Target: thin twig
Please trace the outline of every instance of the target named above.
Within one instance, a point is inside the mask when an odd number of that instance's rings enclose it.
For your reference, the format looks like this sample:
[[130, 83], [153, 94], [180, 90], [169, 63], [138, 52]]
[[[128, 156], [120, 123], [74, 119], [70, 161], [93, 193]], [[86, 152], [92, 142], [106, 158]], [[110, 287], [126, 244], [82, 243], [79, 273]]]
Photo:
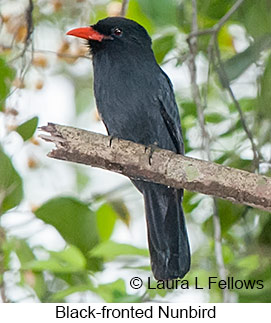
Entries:
[[[200, 125], [202, 138], [203, 138], [202, 143], [202, 149], [204, 152], [205, 140], [209, 141], [209, 135], [206, 130], [205, 127], [205, 123], [203, 110], [203, 106], [201, 100], [200, 90], [198, 85], [197, 82], [197, 69], [195, 59], [196, 61], [197, 49], [197, 39], [196, 37], [192, 37], [187, 39], [188, 44], [190, 49], [190, 54], [191, 54], [188, 62], [188, 66], [190, 71], [192, 96], [195, 102]], [[193, 9], [192, 28], [192, 32], [196, 32], [198, 30], [197, 17], [197, 5], [196, 0], [192, 0]]]
[[[32, 58], [28, 64], [26, 64], [25, 59], [25, 54], [30, 44], [32, 45], [31, 57], [34, 57], [33, 56], [33, 47], [32, 36], [31, 38], [34, 29], [33, 24], [33, 18], [32, 16], [34, 7], [33, 2], [32, 0], [29, 0], [29, 4], [25, 12], [25, 17], [27, 30], [26, 37], [25, 39], [23, 48], [21, 52], [16, 56], [10, 60], [8, 62], [9, 65], [20, 58], [22, 59], [22, 66], [19, 73], [19, 78], [21, 83], [25, 82], [24, 81], [25, 76], [31, 65]], [[15, 88], [6, 96], [4, 100], [5, 100], [9, 97], [15, 92], [17, 91], [17, 88]], [[13, 45], [9, 48], [13, 49]]]
[[238, 0], [231, 8], [213, 27], [202, 30], [192, 30], [190, 34], [188, 35], [187, 40], [191, 39], [189, 38], [205, 35], [212, 34], [216, 33], [217, 34], [223, 26], [238, 9], [242, 4], [245, 0]]
[[224, 86], [227, 90], [239, 114], [241, 123], [244, 130], [249, 140], [250, 140], [251, 146], [253, 153], [253, 157], [254, 171], [257, 171], [259, 168], [259, 153], [258, 151], [251, 132], [246, 123], [245, 117], [239, 102], [236, 98], [233, 92], [228, 79], [223, 63], [221, 59], [220, 52], [217, 39], [215, 39], [215, 43], [214, 45], [217, 61], [218, 63], [220, 76], [222, 80]]
[[[8, 62], [10, 63], [20, 58], [24, 57], [25, 53], [27, 50], [30, 43], [32, 42], [31, 37], [32, 34], [34, 29], [33, 24], [33, 20], [32, 15], [34, 7], [33, 4], [32, 0], [29, 0], [29, 4], [27, 8], [26, 9], [25, 14], [26, 26], [27, 30], [23, 48], [21, 52], [15, 57], [11, 60]], [[13, 48], [13, 46], [10, 47]], [[22, 75], [22, 72], [21, 73]]]
[[[211, 28], [203, 30], [197, 30], [194, 20], [195, 20], [193, 13], [193, 21], [192, 30], [187, 39], [192, 55], [194, 56], [193, 52], [193, 48], [190, 44], [192, 39], [202, 35], [213, 34], [208, 48], [208, 52], [212, 52], [213, 47], [214, 47], [220, 71], [222, 75], [222, 79], [225, 84], [224, 85], [228, 91], [239, 114], [243, 128], [246, 133], [249, 140], [250, 140], [253, 153], [253, 157], [254, 171], [259, 170], [259, 154], [251, 132], [250, 131], [246, 123], [244, 115], [240, 105], [233, 92], [226, 74], [220, 55], [220, 51], [218, 45], [217, 37], [218, 33], [223, 26], [242, 4], [245, 0], [238, 0], [222, 18]], [[190, 69], [191, 75], [192, 91], [195, 102], [197, 106], [198, 112], [201, 113], [201, 102], [199, 98], [198, 99], [199, 90], [196, 89], [192, 81], [194, 81], [196, 72], [194, 71], [193, 62], [191, 62], [192, 68]], [[200, 116], [199, 119], [202, 130], [202, 134], [206, 133], [204, 129], [205, 127], [205, 123]], [[193, 0], [193, 10], [195, 11], [195, 0]]]
[[238, 9], [242, 4], [245, 1], [243, 0], [237, 0], [235, 3], [228, 11], [219, 21], [215, 26], [216, 32], [218, 32], [222, 27], [229, 19]]
[[5, 294], [5, 291], [4, 282], [0, 288], [1, 294], [1, 298], [3, 303], [9, 303], [9, 300], [7, 298]]
[[25, 18], [27, 26], [27, 34], [25, 40], [25, 44], [24, 49], [21, 55], [23, 56], [28, 46], [31, 42], [31, 36], [33, 32], [34, 29], [33, 24], [33, 19], [32, 15], [34, 7], [33, 2], [32, 0], [29, 0], [29, 4], [25, 12]]
[[[227, 277], [227, 273], [223, 257], [222, 246], [222, 245], [221, 224], [220, 219], [218, 212], [217, 199], [213, 197], [213, 219], [214, 233], [214, 237], [215, 245], [214, 243], [215, 250], [215, 254], [217, 266], [218, 268], [219, 276], [221, 279], [226, 281]], [[230, 294], [227, 288], [225, 290], [224, 288], [222, 292], [223, 296], [223, 301], [226, 303], [230, 301]]]
[[120, 16], [125, 16], [128, 8], [129, 0], [123, 0], [122, 2], [121, 13], [120, 11]]
[[[224, 262], [222, 248], [222, 243], [221, 226], [218, 208], [218, 203], [217, 198], [213, 197], [213, 221], [214, 233], [215, 249], [216, 261], [219, 273], [220, 279], [226, 280], [227, 274]], [[211, 64], [209, 62], [208, 66], [208, 73], [207, 80], [204, 93], [203, 92], [204, 108], [208, 107], [207, 97], [208, 99], [208, 90], [211, 71]], [[230, 302], [230, 295], [227, 289], [223, 289], [222, 294], [223, 292], [223, 298], [224, 302]], [[211, 157], [210, 140], [206, 144], [206, 148], [209, 161], [212, 161]], [[212, 61], [211, 60], [212, 56], [212, 46], [208, 45], [208, 62]]]

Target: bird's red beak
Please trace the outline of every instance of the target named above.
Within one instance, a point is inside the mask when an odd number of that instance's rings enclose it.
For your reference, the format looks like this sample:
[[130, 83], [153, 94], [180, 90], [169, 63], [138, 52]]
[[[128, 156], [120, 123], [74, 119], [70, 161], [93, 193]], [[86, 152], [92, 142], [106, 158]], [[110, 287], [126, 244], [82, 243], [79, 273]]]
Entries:
[[66, 33], [67, 35], [71, 35], [77, 37], [89, 40], [95, 40], [101, 42], [106, 36], [100, 33], [91, 27], [82, 27], [80, 28], [76, 28], [71, 30]]

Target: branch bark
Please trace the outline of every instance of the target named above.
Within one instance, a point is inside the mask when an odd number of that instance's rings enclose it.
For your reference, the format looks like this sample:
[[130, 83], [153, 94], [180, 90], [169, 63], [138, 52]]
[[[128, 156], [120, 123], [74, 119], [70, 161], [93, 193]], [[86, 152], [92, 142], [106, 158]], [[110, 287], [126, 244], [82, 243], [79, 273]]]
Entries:
[[120, 16], [125, 16], [128, 8], [129, 2], [129, 0], [123, 0], [122, 2], [122, 6]]
[[41, 134], [40, 137], [45, 140], [55, 144], [56, 148], [47, 155], [52, 158], [84, 164], [109, 170], [122, 174], [134, 179], [139, 179], [158, 183], [177, 188], [184, 188], [188, 190], [214, 196], [228, 200], [235, 203], [245, 204], [250, 206], [268, 211], [271, 211], [271, 178], [228, 167], [210, 162], [196, 159], [180, 155], [168, 150], [164, 150], [159, 148], [155, 149], [150, 158], [150, 148], [130, 141], [118, 139], [76, 128], [49, 123], [49, 125], [39, 128], [48, 134]]

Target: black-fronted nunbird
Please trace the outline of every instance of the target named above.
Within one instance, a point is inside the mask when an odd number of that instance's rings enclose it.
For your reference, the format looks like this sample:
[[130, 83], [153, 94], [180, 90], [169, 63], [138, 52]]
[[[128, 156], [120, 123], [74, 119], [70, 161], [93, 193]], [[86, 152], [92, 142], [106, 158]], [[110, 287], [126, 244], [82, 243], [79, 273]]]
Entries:
[[[145, 29], [134, 21], [120, 17], [108, 17], [89, 27], [78, 28], [71, 30], [67, 34], [87, 39], [93, 57], [94, 77], [94, 92], [98, 110], [110, 136], [117, 137], [128, 140], [148, 146], [156, 145], [161, 148], [170, 150], [180, 154], [184, 153], [182, 134], [178, 109], [175, 99], [171, 82], [168, 77], [158, 65], [151, 47], [151, 39]], [[190, 267], [190, 251], [182, 204], [183, 190], [179, 190], [162, 185], [138, 180], [131, 180], [144, 197], [149, 247], [151, 259], [151, 266], [155, 278], [159, 280], [166, 280], [184, 277]]]

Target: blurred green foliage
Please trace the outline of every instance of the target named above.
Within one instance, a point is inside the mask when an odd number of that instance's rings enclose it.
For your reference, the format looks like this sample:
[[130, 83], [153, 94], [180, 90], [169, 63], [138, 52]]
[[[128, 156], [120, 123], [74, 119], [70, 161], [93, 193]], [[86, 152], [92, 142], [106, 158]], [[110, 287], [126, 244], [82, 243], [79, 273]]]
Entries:
[[12, 208], [16, 207], [21, 201], [23, 197], [22, 179], [18, 173], [14, 168], [10, 159], [3, 151], [0, 146], [0, 192], [1, 196], [0, 211], [0, 215], [5, 212]]
[[[120, 276], [108, 283], [102, 283], [97, 279], [112, 262], [129, 271], [131, 277], [140, 275], [151, 276], [150, 267], [135, 263], [133, 259], [146, 259], [149, 251], [129, 244], [118, 243], [111, 238], [121, 220], [129, 229], [130, 221], [129, 211], [123, 199], [107, 193], [92, 197], [90, 201], [84, 202], [75, 194], [92, 185], [91, 179], [81, 168], [75, 167], [77, 183], [74, 196], [56, 196], [30, 212], [35, 218], [54, 228], [65, 241], [66, 247], [59, 251], [50, 251], [41, 246], [32, 246], [28, 238], [13, 236], [0, 221], [0, 288], [5, 288], [5, 273], [20, 275], [16, 284], [34, 295], [38, 302], [65, 302], [71, 295], [88, 293], [94, 297], [110, 302], [138, 302], [151, 299], [167, 299], [173, 292], [165, 290], [151, 290], [131, 292], [127, 287], [127, 281]], [[218, 34], [218, 43], [227, 83], [234, 87], [248, 126], [251, 130], [258, 149], [261, 153], [259, 173], [270, 176], [271, 163], [270, 146], [271, 132], [270, 111], [271, 63], [270, 59], [271, 15], [270, 2], [265, 0], [254, 1], [246, 0], [226, 22]], [[217, 206], [222, 232], [223, 257], [228, 275], [240, 279], [263, 280], [264, 288], [250, 290], [242, 289], [230, 291], [236, 302], [271, 302], [271, 214], [244, 206], [235, 205], [227, 201], [217, 200]], [[211, 135], [210, 148], [213, 161], [236, 168], [252, 170], [252, 157], [250, 145], [235, 106], [230, 99], [225, 88], [216, 62], [210, 55], [210, 34], [198, 36], [198, 56], [208, 68], [208, 76], [200, 84], [201, 95], [207, 103], [204, 110], [206, 126]], [[189, 50], [185, 40], [191, 29], [192, 9], [190, 0], [130, 0], [127, 16], [144, 25], [153, 38], [153, 50], [159, 63], [171, 62], [176, 74], [183, 73], [182, 67], [186, 66]], [[183, 203], [194, 246], [191, 270], [186, 278], [193, 287], [196, 276], [203, 287], [207, 286], [208, 276], [218, 276], [214, 247], [214, 238], [212, 198], [185, 191]], [[102, 1], [51, 1], [50, 10], [43, 10], [44, 1], [35, 1], [34, 18], [34, 29], [38, 30], [44, 26], [60, 29], [62, 36], [73, 25], [92, 23], [111, 14], [119, 7], [118, 1]], [[7, 127], [1, 136], [0, 163], [0, 217], [13, 209], [20, 211], [20, 203], [28, 203], [23, 197], [23, 184], [26, 178], [15, 169], [12, 158], [5, 150], [5, 141], [9, 134], [15, 131], [26, 141], [32, 140], [38, 124], [38, 117], [34, 117], [11, 128]], [[63, 36], [61, 48], [52, 73], [59, 73], [72, 80], [75, 88], [76, 118], [80, 118], [94, 101], [93, 94], [89, 91], [92, 75], [78, 75], [68, 65], [78, 63], [78, 58], [70, 57], [69, 46]], [[180, 108], [186, 153], [199, 157], [202, 151], [199, 129], [196, 105], [187, 90], [189, 83], [185, 89], [178, 87], [175, 92]], [[11, 82], [23, 75], [14, 57], [22, 52], [25, 44], [13, 43], [18, 34], [9, 33], [12, 40], [10, 51], [3, 51], [0, 57], [0, 109], [4, 122], [8, 123], [8, 106], [4, 103], [17, 86]], [[236, 1], [207, 0], [198, 2], [198, 24], [200, 29], [212, 28], [227, 12]], [[222, 290], [205, 290], [209, 301], [222, 301]], [[44, 68], [47, 63], [46, 58], [32, 61], [27, 73], [31, 73], [31, 69]], [[196, 227], [202, 238], [192, 234]], [[243, 47], [240, 51], [236, 45], [239, 41]], [[18, 260], [19, 265], [14, 266], [13, 257]]]

